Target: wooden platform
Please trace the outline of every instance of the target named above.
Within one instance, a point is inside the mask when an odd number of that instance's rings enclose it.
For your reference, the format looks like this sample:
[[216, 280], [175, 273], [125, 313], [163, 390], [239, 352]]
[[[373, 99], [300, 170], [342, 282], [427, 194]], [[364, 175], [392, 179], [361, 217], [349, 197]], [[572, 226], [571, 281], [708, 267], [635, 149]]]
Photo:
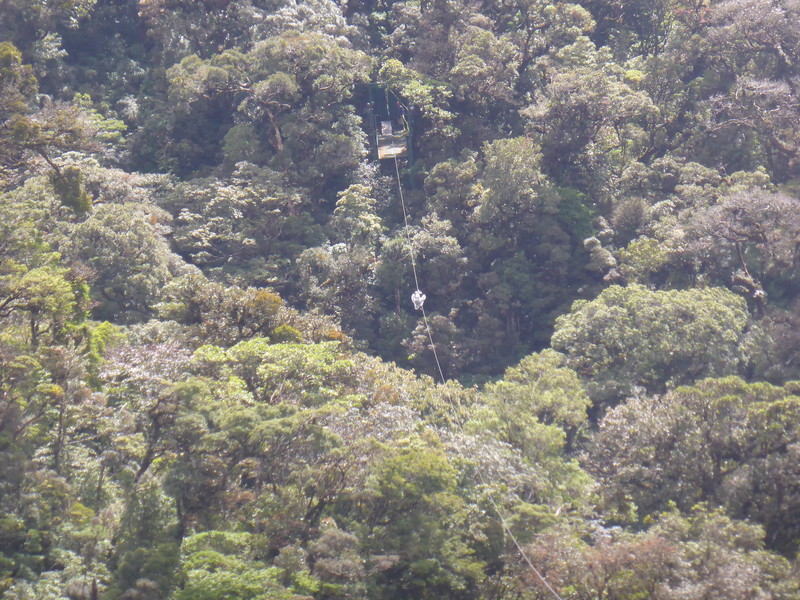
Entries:
[[407, 157], [407, 140], [405, 134], [391, 134], [389, 135], [379, 135], [377, 140], [378, 148], [378, 160]]

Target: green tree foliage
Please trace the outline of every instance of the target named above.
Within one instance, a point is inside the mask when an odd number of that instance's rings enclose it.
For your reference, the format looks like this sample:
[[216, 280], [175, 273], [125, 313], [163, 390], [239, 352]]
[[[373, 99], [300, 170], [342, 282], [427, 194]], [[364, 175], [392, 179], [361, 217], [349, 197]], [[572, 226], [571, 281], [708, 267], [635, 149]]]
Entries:
[[0, 47], [0, 61], [2, 61], [2, 96], [0, 96], [0, 114], [4, 122], [15, 115], [27, 112], [27, 102], [37, 90], [37, 82], [30, 66], [22, 64], [22, 56], [18, 49], [11, 43], [6, 41]]
[[550, 454], [558, 455], [565, 444], [572, 446], [587, 424], [586, 412], [590, 402], [575, 372], [565, 367], [565, 357], [549, 350], [539, 354], [531, 355], [523, 359], [517, 366], [509, 368], [501, 381], [486, 386], [485, 392], [489, 400], [489, 406], [493, 413], [493, 428], [497, 429], [499, 438], [518, 448], [526, 455], [534, 459]]
[[53, 175], [60, 181], [70, 176], [62, 173], [56, 157], [60, 153], [71, 150], [97, 150], [101, 147], [95, 140], [103, 130], [117, 126], [116, 122], [103, 120], [97, 113], [83, 103], [47, 100], [39, 109], [34, 109], [32, 100], [38, 89], [38, 82], [30, 65], [23, 64], [21, 52], [10, 42], [5, 41], [0, 44], [0, 189], [8, 187], [19, 175], [19, 171], [31, 167], [35, 157], [42, 158], [53, 171]]
[[605, 484], [604, 489], [608, 502], [618, 505], [631, 501], [642, 517], [664, 509], [672, 502], [686, 511], [700, 501], [724, 507], [731, 516], [754, 520], [765, 525], [768, 546], [783, 551], [795, 548], [800, 538], [796, 529], [788, 526], [798, 509], [796, 486], [792, 483], [799, 422], [797, 391], [794, 383], [781, 388], [762, 383], [748, 384], [737, 378], [703, 381], [691, 387], [681, 387], [665, 395], [632, 399], [610, 412], [604, 419], [590, 455], [592, 468]]
[[7, 17], [2, 26], [2, 37], [18, 43], [30, 43], [38, 34], [42, 35], [47, 32], [52, 32], [58, 27], [77, 28], [81, 20], [91, 13], [98, 0], [35, 0], [29, 1], [13, 0], [4, 4], [3, 9]]
[[545, 89], [542, 100], [524, 110], [531, 131], [540, 136], [545, 166], [548, 172], [559, 176], [566, 185], [578, 185], [596, 195], [604, 195], [608, 193], [605, 187], [619, 175], [630, 160], [640, 155], [645, 141], [644, 123], [657, 110], [648, 95], [631, 87], [626, 79], [626, 72], [614, 62], [607, 50], [595, 48], [588, 38], [580, 37], [572, 45], [562, 48], [556, 56], [556, 69]]
[[74, 475], [80, 480], [87, 458], [95, 453], [71, 443], [84, 420], [96, 420], [101, 413], [86, 400], [91, 396], [83, 337], [85, 329], [86, 289], [78, 274], [65, 266], [46, 240], [46, 227], [51, 225], [45, 202], [32, 198], [25, 192], [0, 195], [2, 259], [0, 263], [0, 289], [2, 309], [0, 323], [0, 493], [2, 550], [0, 556], [0, 590], [27, 593], [26, 581], [34, 584], [40, 572], [51, 572], [36, 583], [44, 588], [76, 582], [81, 565], [100, 576], [107, 572], [102, 562], [91, 560], [92, 549], [83, 550], [80, 515], [68, 511], [80, 503], [77, 490], [68, 479]]
[[587, 34], [593, 30], [595, 26], [593, 15], [579, 4], [563, 3], [551, 4], [537, 0], [514, 0], [510, 2], [488, 2], [488, 11], [496, 23], [496, 28], [508, 36], [516, 46], [519, 57], [518, 71], [520, 76], [517, 86], [519, 90], [531, 90], [536, 84], [536, 77], [549, 60], [551, 53], [562, 47], [574, 42], [579, 36]]
[[165, 219], [164, 213], [155, 207], [132, 204], [121, 205], [105, 204], [94, 210], [86, 220], [76, 225], [72, 231], [65, 251], [71, 259], [84, 263], [93, 273], [92, 297], [98, 302], [94, 311], [97, 316], [111, 318], [115, 316], [129, 322], [144, 318], [149, 315], [162, 287], [171, 277], [170, 263], [173, 256], [166, 242], [159, 232], [160, 221]]
[[[266, 155], [268, 164], [281, 170], [293, 165], [293, 171], [305, 173], [301, 180], [310, 185], [314, 178], [307, 176], [316, 170], [317, 186], [321, 186], [327, 177], [336, 176], [347, 168], [352, 169], [363, 151], [352, 113], [342, 102], [350, 95], [353, 83], [365, 80], [370, 70], [370, 58], [333, 37], [311, 33], [299, 34], [293, 32], [269, 38], [255, 45], [248, 54], [231, 49], [205, 60], [194, 54], [168, 69], [170, 96], [177, 109], [173, 130], [176, 137], [174, 150], [169, 150], [168, 160], [175, 161], [175, 169], [182, 173], [189, 173], [197, 169], [197, 165], [214, 161], [224, 135], [229, 149], [235, 148], [235, 139], [226, 137], [253, 131], [261, 141], [262, 149], [250, 149], [244, 158], [251, 160]], [[240, 125], [234, 134], [229, 131], [233, 125]]]
[[22, 64], [22, 57], [19, 51], [12, 43], [5, 41], [0, 45], [0, 145], [2, 161], [0, 174], [4, 177], [0, 182], [5, 189], [8, 172], [16, 168], [22, 159], [21, 151], [16, 145], [17, 132], [25, 128], [25, 115], [29, 113], [28, 102], [38, 89], [38, 83], [30, 66]]
[[163, 290], [163, 301], [157, 306], [160, 316], [166, 320], [174, 320], [197, 331], [192, 334], [200, 341], [230, 345], [247, 338], [263, 335], [281, 336], [277, 330], [282, 326], [291, 327], [283, 321], [291, 318], [280, 297], [273, 292], [263, 289], [228, 287], [210, 281], [198, 272], [190, 272], [172, 280]]
[[[798, 239], [800, 6], [796, 0], [581, 0], [575, 3], [537, 0], [0, 0], [0, 595], [11, 600], [371, 599], [533, 600], [552, 596], [532, 564], [564, 599], [797, 599], [798, 378], [800, 374]], [[407, 155], [390, 162], [374, 158], [375, 143], [387, 119], [407, 134]], [[424, 314], [409, 301], [416, 287], [426, 294]]]
[[55, 252], [47, 241], [43, 228], [48, 226], [47, 207], [24, 192], [20, 194], [3, 194], [0, 198], [0, 213], [2, 220], [0, 227], [0, 322], [6, 343], [25, 342], [35, 349], [40, 342], [55, 343], [64, 341], [69, 325], [80, 318], [85, 307], [85, 283], [77, 273], [64, 266], [59, 253]]
[[181, 589], [173, 596], [181, 600], [197, 600], [218, 598], [221, 594], [228, 598], [246, 600], [258, 598], [274, 600], [297, 600], [308, 597], [294, 594], [282, 587], [279, 582], [279, 569], [254, 561], [252, 535], [241, 533], [237, 534], [219, 531], [213, 531], [197, 534], [187, 539], [184, 544], [181, 571], [184, 578]]
[[[686, 517], [674, 510], [659, 514], [650, 528], [640, 533], [631, 533], [612, 528], [591, 528], [587, 530], [555, 529], [527, 549], [548, 576], [549, 583], [562, 593], [578, 598], [597, 598], [599, 594], [609, 598], [628, 599], [642, 597], [687, 598], [745, 598], [760, 594], [778, 598], [793, 598], [797, 592], [797, 584], [786, 576], [793, 570], [787, 559], [763, 549], [763, 530], [757, 525], [731, 519], [721, 512], [698, 504]], [[546, 592], [542, 581], [529, 574], [525, 582], [535, 590], [538, 598]]]
[[211, 273], [233, 272], [244, 277], [246, 281], [263, 285], [280, 281], [288, 263], [296, 258], [303, 249], [319, 239], [319, 232], [311, 215], [312, 209], [306, 190], [287, 185], [284, 178], [272, 170], [259, 168], [247, 163], [241, 163], [229, 179], [196, 179], [178, 186], [164, 203], [174, 214], [174, 241], [177, 251], [189, 261]]
[[434, 598], [442, 595], [463, 594], [473, 585], [482, 565], [473, 559], [463, 539], [459, 539], [457, 523], [465, 517], [462, 500], [456, 495], [456, 474], [442, 450], [430, 441], [410, 439], [378, 464], [365, 489], [366, 503], [367, 545], [375, 555], [376, 571], [372, 583], [373, 589], [382, 589], [387, 596], [401, 598], [411, 594], [424, 598]]
[[[688, 244], [691, 252], [700, 260], [710, 264], [703, 270], [715, 274], [723, 281], [732, 281], [763, 313], [766, 303], [793, 296], [797, 284], [794, 280], [797, 255], [794, 244], [800, 224], [795, 219], [798, 199], [787, 194], [753, 189], [734, 193], [721, 199], [712, 206], [697, 213], [689, 225], [688, 235], [696, 240]], [[725, 269], [721, 274], [717, 269]]]
[[422, 115], [430, 122], [431, 133], [430, 138], [435, 134], [441, 136], [452, 136], [455, 132], [449, 124], [455, 115], [448, 109], [448, 101], [452, 94], [445, 84], [441, 82], [426, 76], [405, 65], [400, 60], [390, 59], [381, 65], [379, 73], [379, 82], [396, 91], [410, 103], [421, 111]]
[[315, 345], [277, 344], [272, 345], [262, 338], [255, 338], [232, 346], [225, 354], [220, 355], [220, 349], [212, 347], [199, 348], [193, 359], [201, 369], [213, 368], [226, 370], [223, 365], [229, 364], [233, 370], [231, 374], [243, 382], [256, 401], [274, 404], [285, 402], [307, 406], [321, 405], [337, 397], [340, 393], [340, 387], [348, 383], [352, 366], [339, 356], [336, 342]]
[[570, 313], [558, 318], [552, 342], [553, 347], [567, 354], [567, 362], [586, 382], [590, 395], [595, 402], [615, 402], [641, 388], [647, 391], [656, 392], [704, 377], [735, 373], [742, 362], [741, 344], [747, 322], [747, 312], [744, 300], [730, 292], [718, 288], [696, 289], [681, 291], [651, 291], [639, 285], [615, 286], [607, 288], [593, 302], [577, 301]]

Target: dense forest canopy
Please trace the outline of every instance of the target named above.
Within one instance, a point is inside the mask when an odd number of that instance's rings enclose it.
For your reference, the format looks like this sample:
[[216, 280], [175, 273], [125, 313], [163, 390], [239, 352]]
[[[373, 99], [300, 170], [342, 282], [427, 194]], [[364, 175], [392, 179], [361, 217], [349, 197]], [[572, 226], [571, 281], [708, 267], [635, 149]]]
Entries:
[[[0, 596], [5, 600], [535, 600], [704, 600], [800, 600], [800, 0], [0, 0]], [[404, 148], [399, 159], [379, 160], [376, 143], [387, 119]], [[417, 288], [425, 293], [424, 314], [410, 300]]]

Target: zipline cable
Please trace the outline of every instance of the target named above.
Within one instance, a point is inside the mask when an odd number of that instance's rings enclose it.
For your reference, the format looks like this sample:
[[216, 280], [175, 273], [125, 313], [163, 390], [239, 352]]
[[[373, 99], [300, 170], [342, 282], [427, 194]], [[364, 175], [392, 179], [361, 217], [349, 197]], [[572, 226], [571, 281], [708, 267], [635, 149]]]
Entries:
[[414, 277], [416, 290], [419, 290], [419, 286], [414, 249], [411, 236], [408, 218], [401, 181], [397, 156], [395, 154], [394, 159], [394, 163], [396, 174], [399, 193], [404, 220], [404, 227], [408, 243], [410, 259]]
[[441, 378], [443, 384], [447, 383], [446, 382], [438, 357], [436, 350], [436, 347], [433, 341], [431, 330], [428, 320], [423, 306], [422, 308], [423, 320], [426, 327], [431, 349]]
[[[397, 156], [395, 155], [394, 160], [397, 182], [404, 220], [405, 229], [413, 273], [415, 282], [416, 290], [420, 290], [416, 266], [415, 252], [413, 242], [411, 237], [407, 211], [405, 203]], [[431, 349], [443, 384], [446, 382], [433, 339], [431, 330], [424, 307], [420, 306], [423, 315], [423, 319], [429, 339]]]
[[[490, 494], [487, 496], [499, 519], [504, 529], [507, 533], [525, 562], [537, 577], [552, 594], [557, 600], [563, 600], [556, 590], [551, 586], [545, 578], [534, 565], [514, 535], [498, 506]], [[486, 487], [480, 468], [476, 465], [476, 473], [482, 485]]]
[[[505, 531], [516, 547], [525, 562], [546, 588], [558, 600], [564, 600], [546, 580], [529, 558], [511, 530], [499, 507], [489, 493], [487, 496]], [[397, 156], [395, 154], [394, 161], [397, 183], [401, 204], [410, 258], [416, 288], [419, 292], [419, 282], [417, 272], [414, 245], [411, 237], [408, 217], [401, 180]], [[420, 306], [431, 349], [435, 360], [442, 384], [446, 384], [446, 382], [433, 339], [431, 330], [424, 307]], [[486, 487], [479, 465], [475, 464], [475, 469], [481, 484]], [[388, 109], [388, 90], [387, 92], [387, 111]]]
[[[397, 188], [400, 193], [400, 204], [403, 208], [403, 222], [405, 223], [406, 237], [408, 241], [408, 253], [411, 258], [411, 270], [414, 271], [414, 284], [418, 287], [415, 289], [419, 290], [419, 279], [417, 276], [417, 262], [414, 256], [414, 244], [411, 239], [411, 231], [408, 225], [408, 212], [406, 209], [406, 201], [403, 195], [403, 186], [400, 180], [400, 167], [397, 162], [397, 156], [395, 153], [394, 162], [394, 171], [397, 176]], [[425, 307], [421, 305], [422, 315], [422, 319], [425, 324], [425, 328], [428, 333], [428, 339], [430, 342], [434, 360], [436, 360], [436, 368], [439, 369], [439, 375], [442, 379], [442, 383], [445, 383], [444, 372], [439, 361], [439, 356], [436, 352], [436, 344], [433, 343], [433, 334], [431, 334], [431, 327], [428, 323], [428, 315], [425, 314]]]

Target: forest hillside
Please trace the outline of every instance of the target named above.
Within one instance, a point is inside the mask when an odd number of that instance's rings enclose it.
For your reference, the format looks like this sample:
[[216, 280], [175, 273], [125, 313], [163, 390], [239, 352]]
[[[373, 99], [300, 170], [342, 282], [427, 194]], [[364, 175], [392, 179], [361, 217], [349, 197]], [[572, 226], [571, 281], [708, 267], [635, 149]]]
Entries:
[[[800, 0], [57, 0], [0, 0], [0, 598], [9, 600], [799, 600], [800, 587]], [[411, 297], [418, 289], [426, 297], [417, 310]]]

